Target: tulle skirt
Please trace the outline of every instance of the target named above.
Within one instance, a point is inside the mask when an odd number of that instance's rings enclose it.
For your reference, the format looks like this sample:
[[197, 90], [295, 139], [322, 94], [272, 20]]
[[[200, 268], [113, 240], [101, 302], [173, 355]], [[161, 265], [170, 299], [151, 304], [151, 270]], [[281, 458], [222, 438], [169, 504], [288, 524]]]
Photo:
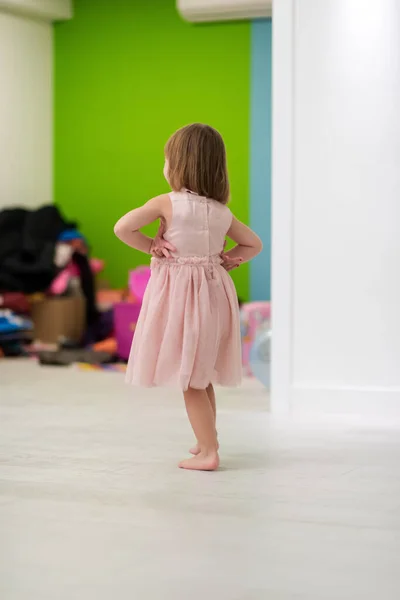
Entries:
[[220, 256], [210, 257], [182, 257], [175, 259], [152, 259], [152, 273], [144, 298], [132, 345], [126, 376], [127, 382], [145, 387], [175, 385], [185, 391], [189, 388], [204, 389], [212, 382], [224, 386], [235, 386], [240, 383], [242, 374], [239, 311], [237, 294], [231, 277], [221, 265]]

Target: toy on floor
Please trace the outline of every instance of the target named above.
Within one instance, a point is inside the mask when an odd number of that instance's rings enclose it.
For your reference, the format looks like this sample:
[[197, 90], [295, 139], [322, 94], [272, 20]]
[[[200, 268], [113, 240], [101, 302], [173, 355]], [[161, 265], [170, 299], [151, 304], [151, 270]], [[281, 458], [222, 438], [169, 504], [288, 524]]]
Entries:
[[114, 356], [106, 352], [98, 352], [88, 349], [75, 348], [77, 349], [59, 349], [55, 351], [42, 351], [38, 353], [38, 357], [40, 365], [55, 366], [68, 366], [74, 363], [83, 363], [91, 365], [109, 364], [113, 362]]
[[253, 375], [265, 386], [269, 389], [270, 383], [270, 372], [271, 350], [271, 331], [268, 321], [261, 326], [257, 332], [255, 340], [250, 350], [250, 365]]
[[242, 357], [244, 374], [250, 377], [253, 373], [250, 364], [250, 351], [255, 341], [260, 326], [267, 322], [268, 324], [270, 322], [271, 314], [271, 306], [270, 302], [251, 302], [241, 305], [240, 316], [242, 342]]
[[7, 309], [5, 310], [0, 310], [0, 334], [12, 334], [20, 332], [28, 331], [32, 331], [32, 322], [30, 319], [26, 318], [17, 315], [12, 311]]
[[107, 352], [113, 355], [117, 354], [117, 342], [115, 338], [113, 337], [109, 337], [97, 343], [95, 343], [92, 347], [92, 349], [97, 352]]
[[0, 358], [4, 356], [19, 356], [24, 354], [24, 342], [31, 338], [32, 322], [28, 319], [17, 315], [10, 310], [0, 310]]
[[93, 365], [85, 363], [75, 363], [79, 370], [86, 371], [98, 371], [96, 372], [103, 371], [113, 372], [126, 373], [126, 364], [115, 363], [113, 364], [109, 364]]

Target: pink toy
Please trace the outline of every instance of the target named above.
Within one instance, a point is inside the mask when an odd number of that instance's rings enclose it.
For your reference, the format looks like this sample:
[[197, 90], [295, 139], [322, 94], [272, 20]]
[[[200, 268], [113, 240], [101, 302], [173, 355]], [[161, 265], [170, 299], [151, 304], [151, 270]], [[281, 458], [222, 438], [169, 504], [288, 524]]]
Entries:
[[141, 307], [141, 303], [136, 304], [127, 302], [121, 302], [114, 305], [114, 325], [115, 335], [117, 342], [117, 355], [124, 360], [128, 360], [133, 337], [135, 330]]
[[256, 333], [260, 325], [271, 319], [271, 307], [270, 302], [252, 302], [242, 305], [240, 313], [241, 326], [242, 344], [242, 359], [244, 374], [248, 376], [252, 376], [252, 373], [249, 362], [250, 352], [251, 347], [255, 339]]
[[129, 273], [129, 288], [131, 295], [141, 303], [142, 302], [147, 285], [150, 278], [151, 272], [150, 267], [142, 266], [137, 268]]
[[[66, 290], [71, 279], [79, 276], [79, 271], [77, 267], [72, 260], [59, 274], [52, 282], [49, 289], [49, 293], [53, 295], [62, 295]], [[90, 266], [93, 274], [96, 274], [102, 271], [104, 267], [104, 261], [94, 258], [90, 260]]]

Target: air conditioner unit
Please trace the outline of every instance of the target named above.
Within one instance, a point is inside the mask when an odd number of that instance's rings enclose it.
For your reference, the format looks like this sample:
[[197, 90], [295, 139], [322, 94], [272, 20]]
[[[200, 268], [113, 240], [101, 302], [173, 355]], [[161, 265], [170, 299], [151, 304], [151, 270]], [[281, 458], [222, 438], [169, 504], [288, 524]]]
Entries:
[[177, 0], [177, 9], [185, 20], [193, 22], [220, 21], [226, 20], [249, 19], [268, 17], [272, 16], [272, 0]]

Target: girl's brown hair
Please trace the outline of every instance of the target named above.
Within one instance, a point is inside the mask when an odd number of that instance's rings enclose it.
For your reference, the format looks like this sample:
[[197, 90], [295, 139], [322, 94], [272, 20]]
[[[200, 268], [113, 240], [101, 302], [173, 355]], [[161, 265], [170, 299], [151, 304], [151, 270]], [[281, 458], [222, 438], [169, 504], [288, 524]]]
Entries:
[[168, 141], [165, 147], [165, 155], [168, 162], [168, 179], [172, 189], [177, 190], [184, 188], [203, 196], [214, 199], [224, 204], [228, 202], [230, 193], [226, 159], [225, 145], [219, 132], [207, 125], [196, 123], [184, 127], [175, 132]]

